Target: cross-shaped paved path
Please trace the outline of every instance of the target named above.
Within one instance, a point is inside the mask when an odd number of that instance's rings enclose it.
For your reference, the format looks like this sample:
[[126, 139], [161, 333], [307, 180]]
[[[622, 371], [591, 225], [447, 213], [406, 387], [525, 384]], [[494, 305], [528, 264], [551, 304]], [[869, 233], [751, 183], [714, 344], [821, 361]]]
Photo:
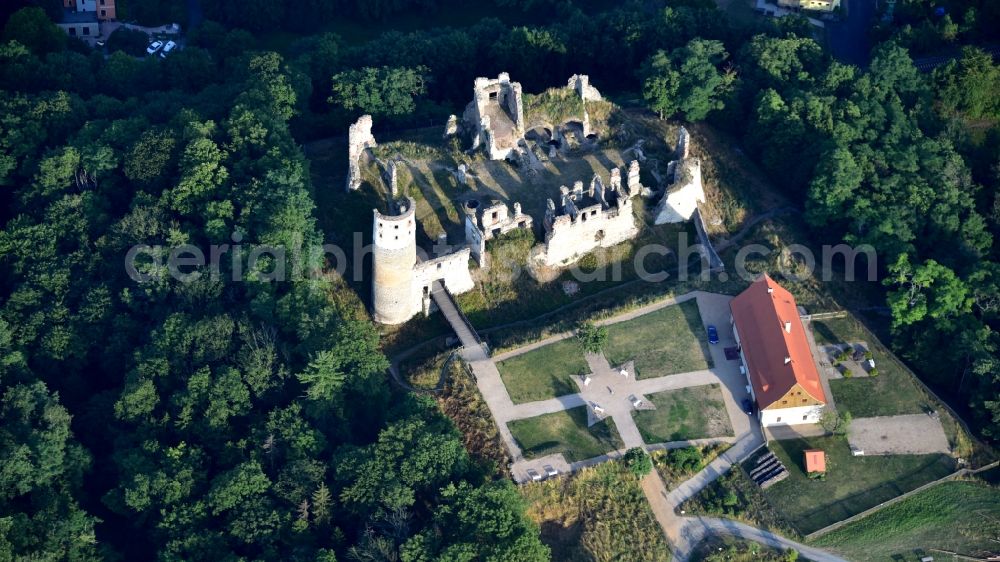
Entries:
[[[705, 517], [687, 517], [677, 514], [679, 506], [766, 443], [761, 428], [754, 418], [746, 415], [738, 404], [749, 396], [745, 376], [740, 373], [738, 362], [727, 360], [723, 348], [736, 345], [730, 327], [729, 296], [696, 291], [678, 297], [667, 299], [597, 323], [603, 326], [625, 321], [696, 298], [703, 323], [718, 327], [720, 343], [709, 346], [712, 362], [710, 369], [635, 381], [633, 368], [626, 379], [601, 355], [588, 354], [586, 358], [592, 374], [590, 386], [580, 384], [581, 392], [548, 400], [514, 405], [494, 363], [573, 336], [573, 333], [563, 333], [491, 358], [451, 299], [434, 293], [435, 301], [463, 344], [462, 356], [469, 364], [476, 378], [477, 385], [492, 413], [501, 435], [513, 458], [512, 474], [520, 483], [529, 480], [527, 469], [550, 465], [565, 473], [621, 456], [625, 449], [571, 464], [559, 454], [526, 461], [508, 427], [508, 422], [586, 405], [593, 416], [595, 403], [614, 421], [625, 447], [672, 448], [710, 442], [727, 441], [733, 445], [701, 471], [669, 492], [655, 470], [642, 480], [642, 488], [671, 546], [674, 560], [685, 562], [697, 544], [709, 534], [727, 534], [779, 548], [794, 548], [811, 559], [821, 562], [845, 562], [840, 558], [759, 529], [730, 520]], [[720, 383], [727, 413], [734, 431], [734, 437], [662, 444], [645, 444], [632, 417], [633, 406], [629, 396], [636, 396], [647, 402], [645, 395], [669, 390]]]

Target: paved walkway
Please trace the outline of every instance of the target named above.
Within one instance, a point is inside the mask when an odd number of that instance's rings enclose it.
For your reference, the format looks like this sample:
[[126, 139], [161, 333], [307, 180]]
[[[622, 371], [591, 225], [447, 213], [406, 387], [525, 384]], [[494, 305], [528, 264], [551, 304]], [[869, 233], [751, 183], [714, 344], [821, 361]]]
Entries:
[[[847, 562], [846, 560], [822, 550], [813, 548], [762, 529], [756, 528], [731, 519], [704, 517], [683, 517], [684, 526], [683, 531], [686, 541], [690, 544], [696, 545], [710, 535], [727, 535], [763, 544], [776, 549], [795, 549], [802, 556], [816, 562]], [[686, 560], [690, 553], [689, 551], [683, 559], [675, 551], [674, 560]]]
[[726, 359], [724, 349], [736, 344], [730, 327], [729, 296], [697, 291], [651, 304], [627, 313], [597, 322], [600, 326], [618, 323], [695, 298], [704, 323], [718, 327], [720, 342], [709, 347], [713, 367], [705, 370], [635, 381], [633, 368], [625, 378], [600, 355], [586, 355], [592, 378], [589, 386], [581, 385], [581, 393], [524, 404], [513, 404], [494, 363], [573, 336], [571, 332], [558, 334], [491, 359], [484, 347], [475, 337], [450, 298], [441, 298], [436, 291], [431, 294], [464, 345], [462, 356], [470, 364], [480, 391], [492, 413], [501, 435], [514, 461], [511, 471], [515, 481], [527, 482], [529, 468], [543, 474], [542, 466], [550, 465], [561, 472], [570, 472], [622, 456], [624, 449], [575, 463], [568, 463], [560, 453], [526, 461], [506, 425], [511, 421], [588, 405], [593, 416], [595, 402], [614, 420], [625, 447], [670, 448], [689, 446], [689, 441], [648, 445], [643, 442], [631, 414], [634, 408], [629, 397], [706, 384], [720, 384], [725, 404], [735, 435], [728, 439], [698, 441], [728, 441], [734, 444], [704, 469], [669, 492], [655, 470], [640, 483], [656, 519], [663, 529], [677, 561], [685, 562], [697, 544], [710, 533], [724, 533], [780, 548], [793, 548], [818, 562], [845, 562], [838, 558], [759, 529], [730, 520], [677, 515], [677, 507], [766, 443], [757, 419], [746, 415], [738, 404], [749, 396], [745, 376], [740, 373], [739, 362]]
[[816, 342], [811, 323], [811, 320], [803, 320], [803, 324], [805, 329], [806, 338], [818, 372], [826, 400], [826, 408], [836, 411], [836, 405], [832, 391], [829, 383], [830, 377], [830, 373], [825, 366], [823, 360], [826, 356], [819, 348]]

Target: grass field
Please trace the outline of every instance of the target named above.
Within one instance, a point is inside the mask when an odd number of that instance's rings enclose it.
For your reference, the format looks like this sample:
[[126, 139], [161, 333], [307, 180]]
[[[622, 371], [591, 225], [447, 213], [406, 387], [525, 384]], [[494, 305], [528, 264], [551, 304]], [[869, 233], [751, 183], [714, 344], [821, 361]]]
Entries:
[[497, 363], [498, 370], [512, 400], [516, 404], [547, 399], [579, 392], [579, 388], [572, 378], [587, 373], [588, 369], [583, 349], [576, 338], [565, 339]]
[[587, 426], [587, 407], [579, 407], [526, 419], [509, 422], [508, 426], [521, 449], [525, 458], [529, 459], [558, 453], [562, 453], [570, 463], [598, 456], [624, 447], [613, 420], [609, 417], [589, 428]]
[[553, 562], [595, 562], [599, 561], [666, 562], [671, 558], [668, 546], [636, 478], [620, 462], [609, 462], [580, 471], [569, 477], [528, 484], [519, 488], [528, 505], [527, 515], [540, 525], [542, 539], [551, 549]]
[[734, 433], [727, 413], [719, 383], [701, 386], [684, 388], [647, 395], [647, 399], [656, 406], [656, 410], [641, 410], [633, 412], [633, 417], [644, 441], [648, 444], [716, 437], [729, 436]]
[[603, 352], [613, 367], [634, 359], [638, 378], [650, 378], [706, 369], [710, 366], [708, 347], [703, 324], [695, 300], [689, 300], [678, 305], [670, 306], [625, 322], [608, 325], [609, 338]]
[[831, 549], [854, 561], [863, 562], [880, 560], [911, 561], [915, 562], [923, 556], [933, 555], [937, 561], [956, 559], [931, 549], [945, 550], [976, 558], [985, 558], [988, 554], [997, 552], [1000, 535], [1000, 489], [978, 481], [960, 481], [943, 483], [812, 541], [817, 546]]
[[[846, 439], [842, 437], [821, 437], [817, 438], [775, 441], [769, 447], [782, 461], [790, 473], [789, 477], [764, 491], [770, 503], [805, 535], [949, 474], [955, 470], [955, 461], [946, 455], [906, 455], [859, 457], [852, 457]], [[826, 453], [827, 475], [825, 480], [810, 480], [804, 470], [803, 451], [807, 449], [823, 449]]]

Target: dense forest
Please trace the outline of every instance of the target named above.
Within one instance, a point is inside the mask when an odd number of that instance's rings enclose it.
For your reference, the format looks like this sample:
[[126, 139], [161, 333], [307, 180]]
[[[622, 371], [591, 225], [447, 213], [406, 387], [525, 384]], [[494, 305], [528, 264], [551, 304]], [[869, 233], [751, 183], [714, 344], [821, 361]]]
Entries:
[[[186, 47], [167, 58], [137, 58], [111, 44], [107, 56], [63, 35], [39, 5], [14, 12], [4, 25], [0, 51], [0, 439], [0, 559], [114, 559], [451, 560], [532, 561], [549, 557], [515, 490], [490, 464], [469, 456], [456, 429], [432, 401], [392, 390], [377, 333], [357, 295], [313, 258], [300, 265], [308, 272], [281, 284], [266, 281], [276, 263], [223, 259], [219, 275], [200, 274], [180, 283], [152, 259], [140, 265], [151, 281], [136, 284], [124, 271], [124, 256], [133, 245], [251, 245], [308, 246], [334, 235], [318, 231], [303, 141], [341, 133], [358, 114], [371, 112], [386, 129], [436, 123], [465, 106], [474, 76], [507, 71], [534, 92], [581, 71], [607, 92], [640, 92], [650, 109], [666, 117], [706, 121], [737, 136], [788, 196], [802, 206], [818, 241], [873, 244], [879, 255], [896, 348], [927, 380], [961, 406], [984, 437], [1000, 440], [1000, 259], [994, 239], [1000, 232], [1000, 67], [974, 46], [930, 74], [919, 74], [910, 60], [933, 34], [956, 48], [996, 40], [1000, 13], [988, 0], [953, 0], [946, 22], [926, 0], [899, 1], [904, 24], [874, 30], [884, 39], [865, 70], [831, 60], [800, 17], [735, 25], [708, 0], [624, 3], [594, 11], [566, 2], [497, 1], [500, 7], [557, 23], [517, 26], [486, 18], [468, 27], [386, 32], [374, 41], [350, 42], [323, 27], [343, 11], [363, 22], [411, 9], [442, 10], [434, 1], [234, 3], [204, 0], [205, 20], [189, 32]], [[163, 24], [179, 14], [158, 12], [159, 1], [119, 0], [136, 17]], [[262, 29], [299, 33], [278, 52], [262, 47]], [[232, 282], [233, 268], [243, 269], [243, 282]]]

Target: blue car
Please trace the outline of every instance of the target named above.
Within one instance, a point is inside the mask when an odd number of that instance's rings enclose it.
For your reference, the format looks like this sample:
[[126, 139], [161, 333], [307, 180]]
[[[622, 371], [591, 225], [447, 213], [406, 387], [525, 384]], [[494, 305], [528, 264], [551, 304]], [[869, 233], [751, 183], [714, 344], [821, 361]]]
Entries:
[[708, 336], [708, 340], [710, 344], [715, 344], [719, 343], [719, 339], [717, 330], [714, 325], [709, 325], [707, 328]]

